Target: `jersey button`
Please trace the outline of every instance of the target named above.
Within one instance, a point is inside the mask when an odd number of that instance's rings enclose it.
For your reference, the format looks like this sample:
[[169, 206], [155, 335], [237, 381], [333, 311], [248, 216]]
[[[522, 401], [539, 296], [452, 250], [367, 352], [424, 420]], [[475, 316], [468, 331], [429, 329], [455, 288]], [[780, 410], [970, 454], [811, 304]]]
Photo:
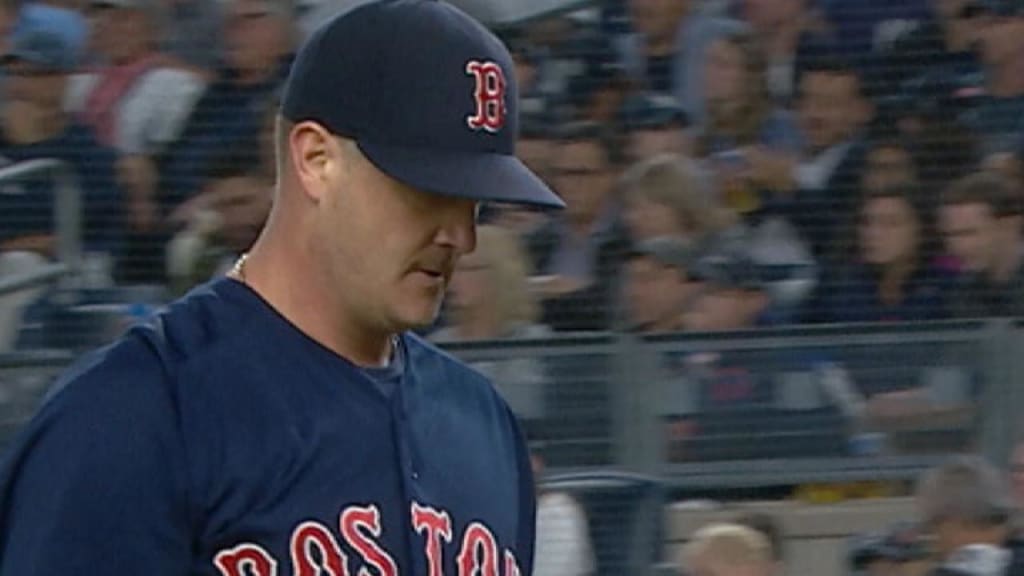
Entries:
[[411, 473], [411, 476], [413, 480], [418, 480], [419, 476], [418, 472], [415, 472], [415, 471]]

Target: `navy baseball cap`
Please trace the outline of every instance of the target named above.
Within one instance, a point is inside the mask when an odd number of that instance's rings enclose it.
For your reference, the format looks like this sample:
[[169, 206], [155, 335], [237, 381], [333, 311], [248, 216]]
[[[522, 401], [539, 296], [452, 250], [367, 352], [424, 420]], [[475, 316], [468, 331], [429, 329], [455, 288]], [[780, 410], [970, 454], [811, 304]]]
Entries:
[[511, 58], [505, 46], [484, 26], [454, 6], [437, 0], [376, 0], [337, 16], [316, 30], [298, 52], [283, 92], [282, 115], [292, 122], [315, 121], [336, 135], [354, 140], [363, 154], [382, 172], [410, 186], [424, 191], [479, 200], [564, 208], [564, 203], [514, 155], [518, 131], [518, 92]]

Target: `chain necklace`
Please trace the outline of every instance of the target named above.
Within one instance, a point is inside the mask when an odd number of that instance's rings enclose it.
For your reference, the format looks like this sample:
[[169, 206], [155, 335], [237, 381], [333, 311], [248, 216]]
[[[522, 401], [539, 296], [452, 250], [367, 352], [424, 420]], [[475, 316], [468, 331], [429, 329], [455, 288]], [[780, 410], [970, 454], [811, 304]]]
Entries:
[[228, 274], [235, 277], [244, 284], [248, 285], [245, 272], [245, 266], [249, 253], [243, 253], [236, 261]]

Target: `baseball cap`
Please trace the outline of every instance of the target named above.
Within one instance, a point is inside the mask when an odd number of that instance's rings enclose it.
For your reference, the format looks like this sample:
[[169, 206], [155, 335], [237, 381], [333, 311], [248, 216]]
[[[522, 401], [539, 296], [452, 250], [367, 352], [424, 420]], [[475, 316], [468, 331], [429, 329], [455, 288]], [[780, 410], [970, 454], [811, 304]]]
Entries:
[[439, 0], [376, 0], [337, 16], [316, 30], [298, 51], [283, 93], [282, 115], [292, 122], [315, 121], [336, 135], [354, 140], [363, 154], [381, 171], [407, 185], [429, 192], [486, 201], [564, 208], [564, 203], [515, 156], [515, 143], [519, 132], [518, 95], [513, 65], [507, 49], [488, 29], [459, 9]]
[[52, 72], [70, 72], [76, 67], [78, 59], [77, 53], [71, 39], [59, 29], [53, 26], [49, 26], [45, 21], [39, 21], [24, 26], [15, 33], [12, 39], [10, 51], [2, 57], [2, 64], [7, 65], [17, 61], [22, 61]]

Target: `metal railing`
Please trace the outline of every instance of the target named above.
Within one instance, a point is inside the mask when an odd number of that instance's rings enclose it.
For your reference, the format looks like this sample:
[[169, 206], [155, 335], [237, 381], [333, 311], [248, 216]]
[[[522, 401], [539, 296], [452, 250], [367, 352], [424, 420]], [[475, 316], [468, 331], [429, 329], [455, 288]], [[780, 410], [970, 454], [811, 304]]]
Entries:
[[69, 165], [57, 159], [39, 159], [22, 162], [0, 169], [0, 185], [42, 176], [52, 178], [55, 184], [54, 217], [57, 262], [36, 271], [0, 281], [0, 295], [8, 294], [58, 281], [71, 281], [78, 276], [81, 270], [83, 256], [82, 239], [82, 196], [76, 175]]

